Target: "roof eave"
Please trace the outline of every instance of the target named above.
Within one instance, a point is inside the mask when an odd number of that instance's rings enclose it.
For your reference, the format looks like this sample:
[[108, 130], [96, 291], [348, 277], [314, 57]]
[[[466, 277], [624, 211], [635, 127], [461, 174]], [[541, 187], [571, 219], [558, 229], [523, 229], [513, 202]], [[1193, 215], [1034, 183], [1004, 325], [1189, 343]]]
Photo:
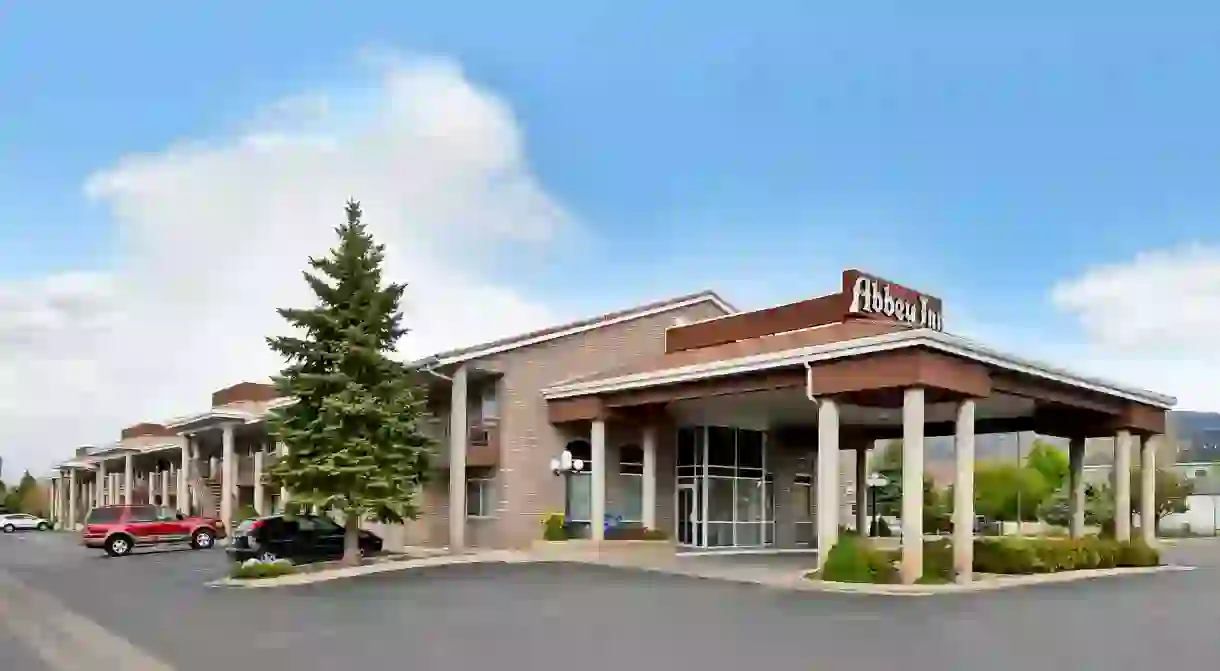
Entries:
[[541, 334], [535, 337], [523, 337], [519, 339], [495, 342], [466, 349], [438, 353], [405, 363], [406, 366], [413, 368], [433, 368], [461, 363], [593, 330], [604, 327], [707, 302], [711, 302], [722, 310], [731, 314], [740, 311], [715, 292], [708, 290], [668, 303], [654, 305], [645, 309], [627, 312], [610, 318], [568, 327], [560, 327], [551, 332]]
[[719, 377], [858, 355], [912, 347], [922, 346], [1012, 370], [1127, 399], [1167, 410], [1176, 405], [1176, 398], [1144, 390], [1133, 389], [1104, 380], [1083, 376], [1051, 366], [1002, 353], [964, 339], [928, 329], [914, 329], [886, 334], [718, 361], [584, 382], [556, 385], [543, 390], [544, 398], [555, 399], [656, 386], [704, 378]]

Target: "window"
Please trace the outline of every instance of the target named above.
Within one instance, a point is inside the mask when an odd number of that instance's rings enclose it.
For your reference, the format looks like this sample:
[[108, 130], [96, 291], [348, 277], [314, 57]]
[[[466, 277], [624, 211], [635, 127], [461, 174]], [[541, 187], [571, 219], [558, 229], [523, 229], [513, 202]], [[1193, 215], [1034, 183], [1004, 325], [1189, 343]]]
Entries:
[[621, 447], [619, 451], [619, 459], [620, 463], [619, 472], [625, 475], [643, 475], [643, 451], [641, 447], [634, 445], [627, 445]]
[[484, 419], [498, 419], [499, 417], [496, 384], [490, 381], [481, 391], [481, 417]]
[[618, 516], [625, 522], [642, 522], [643, 466], [643, 449], [639, 446], [630, 444], [619, 447], [619, 477], [617, 481], [617, 491], [614, 498], [618, 506]]
[[317, 516], [309, 518], [314, 523], [314, 529], [318, 531], [329, 532], [335, 532], [342, 531], [342, 528], [330, 518], [326, 516]]
[[490, 477], [472, 477], [468, 476], [466, 482], [466, 495], [467, 517], [474, 518], [489, 518], [494, 516], [495, 506], [495, 496], [494, 479]]
[[150, 522], [159, 520], [158, 514], [159, 509], [153, 506], [137, 506], [130, 509], [129, 516], [131, 521], [140, 522]]
[[121, 522], [122, 514], [122, 510], [117, 508], [94, 508], [88, 515], [85, 522], [87, 524], [111, 524]]

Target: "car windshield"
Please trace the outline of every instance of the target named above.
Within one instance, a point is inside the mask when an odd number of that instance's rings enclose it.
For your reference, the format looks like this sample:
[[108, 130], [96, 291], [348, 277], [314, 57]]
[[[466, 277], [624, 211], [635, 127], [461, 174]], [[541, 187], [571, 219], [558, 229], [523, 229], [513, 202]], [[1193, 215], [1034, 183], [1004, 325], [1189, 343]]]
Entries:
[[257, 519], [255, 518], [251, 518], [242, 522], [237, 528], [236, 532], [240, 534], [248, 534], [253, 528]]
[[86, 520], [86, 524], [106, 524], [120, 522], [122, 515], [122, 510], [118, 508], [99, 508], [91, 510]]

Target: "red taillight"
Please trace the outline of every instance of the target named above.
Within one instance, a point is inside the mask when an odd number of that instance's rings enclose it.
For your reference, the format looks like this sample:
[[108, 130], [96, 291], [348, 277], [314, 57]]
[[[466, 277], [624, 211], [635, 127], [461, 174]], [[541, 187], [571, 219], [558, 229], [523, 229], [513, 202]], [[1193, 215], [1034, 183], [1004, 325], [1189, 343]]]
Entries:
[[261, 528], [264, 524], [266, 520], [254, 520], [249, 527], [248, 532], [252, 533], [256, 531]]

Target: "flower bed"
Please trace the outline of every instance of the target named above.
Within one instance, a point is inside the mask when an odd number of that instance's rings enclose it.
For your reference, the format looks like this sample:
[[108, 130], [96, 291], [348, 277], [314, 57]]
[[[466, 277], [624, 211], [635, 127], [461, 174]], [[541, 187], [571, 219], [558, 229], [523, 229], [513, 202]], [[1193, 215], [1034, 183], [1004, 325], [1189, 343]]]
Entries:
[[[1078, 538], [981, 538], [974, 541], [973, 569], [975, 573], [1009, 575], [1022, 575], [1096, 569], [1156, 566], [1160, 564], [1159, 552], [1140, 540], [1122, 542], [1098, 537]], [[843, 536], [830, 551], [821, 570], [810, 576], [818, 579], [840, 582], [891, 584], [899, 581], [897, 566], [901, 550], [880, 550], [855, 535]], [[953, 580], [953, 554], [951, 541], [946, 540], [924, 541], [924, 573], [919, 583], [945, 583]]]
[[238, 580], [244, 580], [276, 577], [296, 573], [296, 568], [290, 561], [282, 559], [266, 562], [255, 559], [250, 559], [245, 561], [234, 563], [229, 577]]

